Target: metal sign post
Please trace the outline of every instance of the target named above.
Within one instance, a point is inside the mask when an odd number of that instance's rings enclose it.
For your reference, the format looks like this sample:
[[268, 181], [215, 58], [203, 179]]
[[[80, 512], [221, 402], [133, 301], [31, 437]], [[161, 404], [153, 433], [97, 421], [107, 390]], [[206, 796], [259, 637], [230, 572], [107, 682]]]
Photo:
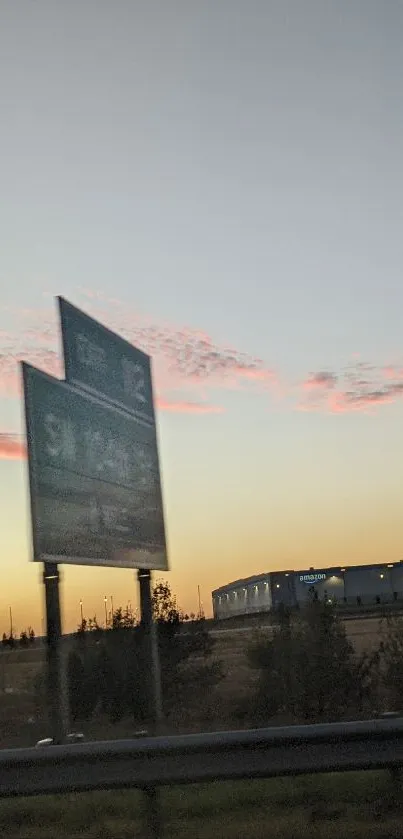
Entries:
[[[141, 623], [144, 633], [146, 671], [144, 675], [144, 682], [146, 693], [147, 706], [152, 723], [153, 734], [157, 735], [160, 731], [163, 716], [160, 666], [157, 627], [153, 619], [152, 606], [151, 575], [150, 570], [139, 570], [138, 575], [140, 602]], [[147, 804], [147, 826], [150, 839], [160, 839], [162, 830], [160, 790], [154, 786], [148, 786], [144, 788]]]
[[151, 575], [150, 570], [139, 570], [138, 575], [140, 602], [141, 622], [144, 632], [144, 639], [146, 647], [146, 660], [149, 665], [145, 674], [145, 678], [147, 697], [147, 702], [154, 731], [154, 733], [158, 733], [163, 717], [160, 664], [158, 642], [157, 627], [153, 619], [152, 610]]
[[65, 664], [61, 642], [61, 620], [59, 586], [59, 576], [58, 565], [51, 563], [45, 563], [43, 577], [45, 588], [47, 634], [47, 695], [52, 739], [54, 744], [60, 744], [64, 742], [68, 729], [68, 701]]

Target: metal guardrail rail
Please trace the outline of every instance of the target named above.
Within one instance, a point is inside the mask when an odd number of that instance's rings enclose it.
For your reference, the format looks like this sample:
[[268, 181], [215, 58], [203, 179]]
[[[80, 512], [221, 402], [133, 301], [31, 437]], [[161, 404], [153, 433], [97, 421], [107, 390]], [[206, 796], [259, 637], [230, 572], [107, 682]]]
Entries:
[[149, 795], [150, 823], [150, 837], [161, 837], [156, 792], [159, 786], [242, 779], [267, 778], [276, 776], [377, 769], [397, 770], [403, 766], [403, 717], [356, 722], [267, 728], [248, 731], [236, 731], [174, 736], [147, 737], [143, 739], [97, 742], [0, 751], [0, 797], [25, 796], [123, 788], [141, 788]]

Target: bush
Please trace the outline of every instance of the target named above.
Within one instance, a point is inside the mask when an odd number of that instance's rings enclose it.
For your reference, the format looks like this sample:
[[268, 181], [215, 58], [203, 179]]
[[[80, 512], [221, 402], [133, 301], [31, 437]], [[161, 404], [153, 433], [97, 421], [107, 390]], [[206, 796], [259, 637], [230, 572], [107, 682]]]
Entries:
[[398, 616], [388, 616], [383, 623], [378, 655], [381, 685], [387, 706], [387, 709], [391, 711], [403, 711], [403, 619]]
[[[145, 722], [150, 715], [145, 687], [150, 663], [147, 659], [147, 652], [143, 625], [137, 624], [130, 610], [117, 609], [113, 616], [112, 629], [102, 630], [95, 624], [90, 625], [83, 621], [77, 633], [74, 648], [69, 657], [68, 674], [71, 715], [73, 719], [87, 719], [98, 709], [107, 714], [112, 723], [130, 717], [137, 722]], [[152, 601], [159, 648], [164, 712], [167, 717], [173, 710], [200, 699], [200, 692], [208, 691], [221, 677], [220, 665], [210, 661], [214, 643], [203, 620], [190, 622], [178, 607], [167, 582], [160, 582], [154, 587]]]
[[357, 657], [351, 644], [347, 638], [344, 627], [331, 605], [314, 600], [307, 607], [293, 614], [284, 609], [278, 616], [279, 622], [271, 639], [260, 640], [250, 648], [249, 657], [251, 666], [260, 671], [258, 686], [253, 704], [253, 712], [260, 718], [270, 718], [277, 714], [282, 714], [297, 720], [308, 722], [336, 720], [353, 713], [360, 714], [370, 700], [376, 678], [374, 663], [368, 656]]

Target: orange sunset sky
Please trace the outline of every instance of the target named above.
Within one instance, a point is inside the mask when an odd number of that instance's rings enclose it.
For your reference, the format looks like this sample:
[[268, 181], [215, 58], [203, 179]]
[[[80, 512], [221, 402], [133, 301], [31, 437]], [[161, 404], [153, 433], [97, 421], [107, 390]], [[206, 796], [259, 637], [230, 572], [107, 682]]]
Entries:
[[[32, 563], [19, 360], [24, 359], [55, 375], [63, 375], [54, 295], [59, 293], [149, 353], [153, 362], [170, 565], [169, 580], [183, 609], [197, 611], [197, 585], [207, 614], [211, 611], [211, 590], [233, 579], [268, 570], [403, 559], [402, 478], [403, 474], [402, 201], [403, 116], [401, 107], [403, 6], [395, 3], [248, 0], [146, 2], [6, 3], [0, 7], [1, 198], [0, 215], [0, 495], [1, 550], [0, 632], [8, 629], [10, 604], [16, 632], [30, 624], [41, 633], [43, 618], [41, 567]], [[138, 602], [133, 570], [63, 567], [64, 629], [72, 630], [80, 620], [80, 598], [86, 615], [104, 619], [104, 596], [113, 596], [115, 606]]]

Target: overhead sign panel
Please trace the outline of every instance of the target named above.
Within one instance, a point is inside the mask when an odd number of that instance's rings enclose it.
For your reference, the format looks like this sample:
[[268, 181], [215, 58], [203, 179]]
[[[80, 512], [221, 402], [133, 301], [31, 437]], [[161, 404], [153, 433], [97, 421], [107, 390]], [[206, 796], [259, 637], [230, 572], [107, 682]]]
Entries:
[[[154, 569], [167, 569], [167, 558], [156, 430], [152, 421], [153, 413], [152, 403], [142, 403], [149, 416], [141, 422], [131, 406], [131, 414], [25, 364], [23, 368], [34, 543], [34, 558], [41, 561]], [[118, 386], [106, 385], [117, 397], [121, 392]], [[117, 366], [123, 355], [116, 351], [113, 364]], [[74, 369], [75, 361], [70, 361], [70, 370]]]
[[154, 424], [154, 413], [150, 357], [63, 299], [59, 299], [66, 380], [90, 393], [96, 393], [129, 411], [139, 418]]

